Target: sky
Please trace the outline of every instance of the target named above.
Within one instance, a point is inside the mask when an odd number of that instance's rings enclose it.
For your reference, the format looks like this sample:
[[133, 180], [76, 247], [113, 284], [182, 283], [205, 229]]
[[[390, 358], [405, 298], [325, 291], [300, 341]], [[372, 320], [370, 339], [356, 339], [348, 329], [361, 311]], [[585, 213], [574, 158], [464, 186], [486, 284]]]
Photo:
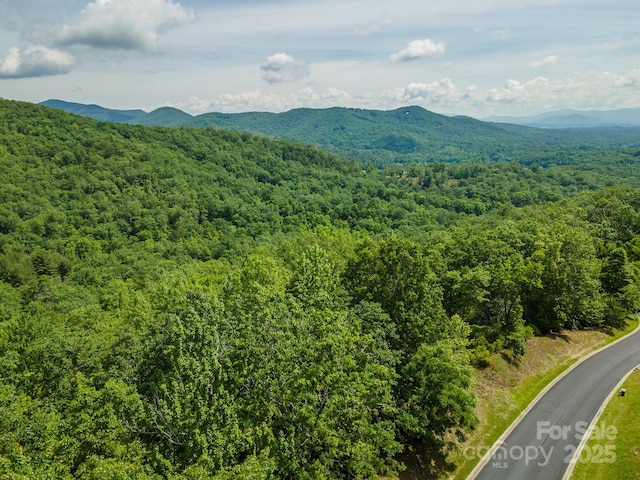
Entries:
[[191, 113], [261, 111], [279, 112], [301, 107], [320, 108], [337, 106], [386, 110], [414, 104], [439, 113], [484, 117], [492, 115], [528, 115], [568, 108], [605, 110], [640, 107], [640, 1], [634, 0], [183, 0], [0, 0], [0, 98], [37, 102], [52, 98], [113, 108], [150, 110], [169, 105]]

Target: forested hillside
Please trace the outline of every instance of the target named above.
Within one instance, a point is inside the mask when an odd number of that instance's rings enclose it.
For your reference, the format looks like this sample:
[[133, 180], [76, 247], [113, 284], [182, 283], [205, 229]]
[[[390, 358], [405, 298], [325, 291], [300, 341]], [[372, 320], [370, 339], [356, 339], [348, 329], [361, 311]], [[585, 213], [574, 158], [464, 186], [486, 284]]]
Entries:
[[553, 158], [558, 158], [568, 149], [587, 150], [596, 154], [613, 147], [640, 148], [640, 127], [625, 128], [617, 127], [550, 130], [503, 124], [494, 124], [463, 116], [451, 117], [434, 113], [416, 106], [387, 111], [348, 108], [296, 109], [282, 113], [254, 112], [227, 114], [214, 112], [193, 116], [174, 108], [163, 107], [152, 112], [109, 110], [93, 105], [83, 105], [48, 99], [44, 105], [102, 120], [156, 126], [222, 128], [234, 131], [264, 135], [273, 138], [306, 143], [343, 157], [383, 165], [398, 163], [404, 164], [439, 161], [450, 163], [471, 162], [513, 161], [523, 163], [537, 162], [541, 152]]
[[59, 100], [49, 100], [41, 103], [47, 107], [59, 109], [72, 113], [92, 118], [101, 121], [107, 121], [121, 123], [128, 123], [133, 121], [137, 118], [145, 117], [149, 114], [142, 110], [117, 110], [105, 108], [97, 105], [89, 105]]
[[638, 276], [640, 272], [640, 153], [636, 148], [574, 149], [556, 156], [541, 146], [521, 163], [427, 163], [383, 168], [344, 159], [312, 147], [209, 128], [167, 128], [104, 123], [31, 104], [0, 100], [0, 476], [9, 478], [104, 479], [288, 478], [303, 479], [373, 478], [402, 470], [398, 454], [409, 445], [442, 456], [476, 424], [471, 369], [486, 366], [491, 352], [499, 351], [516, 360], [523, 353], [527, 336], [552, 330], [620, 325], [638, 306]]

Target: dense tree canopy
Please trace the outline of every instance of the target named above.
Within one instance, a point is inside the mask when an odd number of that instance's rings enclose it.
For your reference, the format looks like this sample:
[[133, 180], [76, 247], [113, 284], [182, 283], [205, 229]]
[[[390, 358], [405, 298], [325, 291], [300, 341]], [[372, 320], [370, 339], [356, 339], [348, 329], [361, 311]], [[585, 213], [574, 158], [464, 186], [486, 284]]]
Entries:
[[401, 470], [398, 454], [411, 443], [444, 453], [475, 424], [475, 397], [470, 393], [471, 365], [486, 365], [490, 351], [520, 356], [531, 333], [620, 324], [637, 309], [640, 266], [640, 195], [637, 159], [632, 150], [605, 149], [586, 162], [582, 152], [566, 151], [577, 162], [544, 159], [540, 164], [467, 164], [423, 163], [382, 169], [342, 159], [307, 146], [211, 129], [170, 129], [101, 123], [28, 104], [0, 100], [0, 475], [10, 478], [221, 478], [370, 478]]

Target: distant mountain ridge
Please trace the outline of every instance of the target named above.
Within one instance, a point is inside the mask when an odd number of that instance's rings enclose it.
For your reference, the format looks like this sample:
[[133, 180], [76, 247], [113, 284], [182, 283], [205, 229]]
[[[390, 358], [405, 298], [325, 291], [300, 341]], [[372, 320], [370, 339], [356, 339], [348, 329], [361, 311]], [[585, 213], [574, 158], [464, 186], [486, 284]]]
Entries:
[[578, 110], [568, 109], [543, 113], [538, 115], [518, 117], [512, 116], [494, 116], [483, 118], [484, 121], [493, 122], [514, 124], [542, 128], [573, 128], [618, 127], [636, 127], [640, 126], [640, 108], [629, 108], [608, 111], [592, 110]]
[[101, 121], [107, 121], [117, 123], [134, 123], [135, 119], [149, 115], [145, 111], [140, 109], [136, 110], [117, 110], [105, 108], [97, 105], [89, 105], [52, 99], [40, 103], [41, 105], [66, 111], [72, 113], [92, 118]]
[[161, 107], [141, 116], [135, 117], [128, 122], [148, 126], [182, 126], [188, 123], [194, 116], [173, 107]]
[[[332, 109], [295, 109], [282, 113], [252, 112], [229, 114], [213, 112], [194, 116], [174, 107], [161, 107], [150, 112], [139, 109], [131, 110], [115, 110], [92, 104], [90, 105], [51, 99], [40, 103], [43, 105], [103, 121], [138, 124], [153, 126], [211, 126], [206, 123], [228, 125], [226, 124], [252, 126], [252, 122], [245, 119], [253, 119], [261, 117], [265, 120], [295, 112], [330, 110]], [[488, 123], [504, 123], [541, 128], [589, 128], [617, 126], [622, 127], [633, 127], [640, 126], [640, 107], [611, 110], [584, 110], [566, 109], [529, 116], [491, 116], [480, 118], [480, 121]], [[346, 108], [342, 110], [359, 111], [376, 111]], [[463, 116], [442, 116], [448, 118], [466, 118]], [[339, 106], [333, 108], [340, 110]], [[244, 116], [244, 121], [239, 119]]]
[[495, 145], [512, 142], [514, 134], [491, 124], [467, 117], [451, 117], [434, 113], [417, 106], [406, 107], [388, 111], [336, 107], [323, 109], [300, 108], [281, 113], [253, 112], [228, 114], [215, 112], [194, 116], [172, 107], [163, 107], [148, 113], [137, 110], [131, 111], [112, 111], [94, 105], [88, 106], [56, 100], [50, 100], [41, 104], [99, 120], [153, 126], [220, 128], [240, 132], [259, 134], [274, 138], [311, 144], [342, 156], [380, 163], [407, 162], [431, 160], [460, 161], [476, 158], [480, 155], [489, 156], [495, 151]]
[[531, 128], [515, 124], [491, 123], [464, 116], [449, 116], [438, 114], [417, 106], [410, 106], [388, 111], [336, 107], [320, 109], [300, 108], [281, 113], [257, 112], [235, 113], [210, 113], [194, 116], [173, 107], [163, 107], [148, 113], [141, 110], [111, 110], [95, 105], [85, 105], [49, 99], [43, 105], [103, 121], [151, 126], [217, 128], [310, 144], [341, 156], [379, 164], [433, 161], [455, 162], [468, 161], [518, 161], [534, 146], [544, 144], [552, 148], [584, 146], [640, 145], [640, 128], [627, 130], [607, 129], [595, 131], [579, 130], [568, 132]]

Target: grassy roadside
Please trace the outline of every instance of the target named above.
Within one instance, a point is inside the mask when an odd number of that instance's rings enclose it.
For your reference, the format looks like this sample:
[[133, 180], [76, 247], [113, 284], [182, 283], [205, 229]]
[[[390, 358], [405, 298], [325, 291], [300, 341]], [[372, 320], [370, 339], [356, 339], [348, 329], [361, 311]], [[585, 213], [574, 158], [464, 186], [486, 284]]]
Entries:
[[640, 423], [635, 420], [640, 409], [640, 371], [635, 371], [625, 382], [622, 387], [627, 389], [625, 397], [617, 396], [612, 397], [597, 423], [593, 433], [581, 453], [571, 479], [576, 480], [606, 480], [610, 479], [625, 480], [638, 479], [640, 475]]
[[586, 331], [568, 332], [554, 336], [537, 337], [530, 339], [527, 345], [527, 352], [518, 365], [513, 365], [500, 355], [494, 356], [492, 366], [484, 370], [476, 371], [474, 388], [478, 396], [477, 412], [480, 422], [478, 427], [460, 447], [459, 451], [450, 456], [449, 461], [456, 469], [440, 478], [445, 479], [465, 479], [482, 456], [546, 385], [585, 355], [633, 331], [638, 325], [638, 318], [627, 324], [626, 328], [608, 334], [600, 331]]

